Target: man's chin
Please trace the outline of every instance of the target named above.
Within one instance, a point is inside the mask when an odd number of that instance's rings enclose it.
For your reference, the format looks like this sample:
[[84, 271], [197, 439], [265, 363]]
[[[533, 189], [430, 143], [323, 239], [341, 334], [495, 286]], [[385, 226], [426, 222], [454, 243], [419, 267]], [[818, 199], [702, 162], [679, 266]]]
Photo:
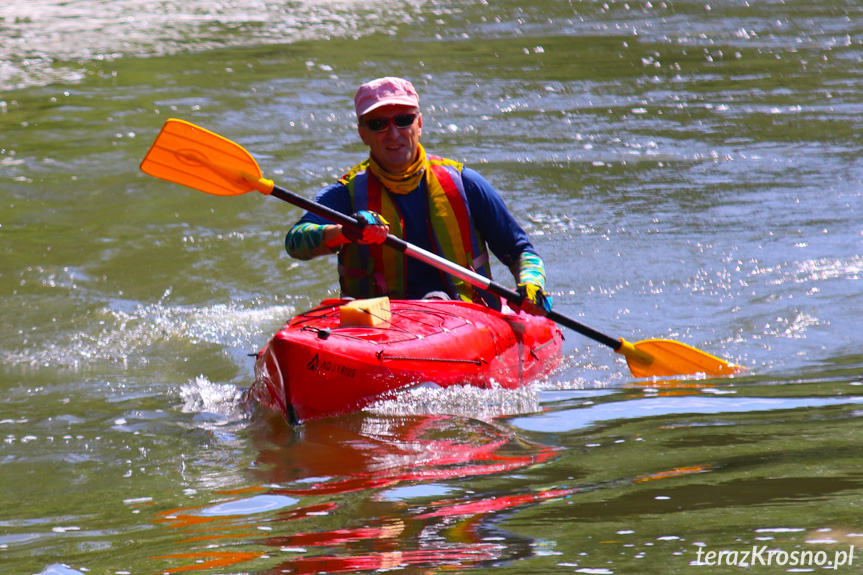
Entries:
[[395, 160], [392, 159], [388, 161], [385, 167], [386, 170], [391, 173], [397, 174], [405, 172], [410, 166], [411, 162], [401, 157]]

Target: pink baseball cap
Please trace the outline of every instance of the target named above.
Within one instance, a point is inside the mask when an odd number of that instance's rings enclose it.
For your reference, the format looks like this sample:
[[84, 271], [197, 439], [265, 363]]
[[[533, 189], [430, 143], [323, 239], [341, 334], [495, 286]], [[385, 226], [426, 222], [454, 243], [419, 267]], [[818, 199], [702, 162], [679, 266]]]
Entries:
[[358, 118], [380, 107], [388, 105], [401, 105], [419, 107], [419, 96], [410, 81], [395, 77], [383, 77], [368, 82], [360, 86], [354, 98], [356, 113]]

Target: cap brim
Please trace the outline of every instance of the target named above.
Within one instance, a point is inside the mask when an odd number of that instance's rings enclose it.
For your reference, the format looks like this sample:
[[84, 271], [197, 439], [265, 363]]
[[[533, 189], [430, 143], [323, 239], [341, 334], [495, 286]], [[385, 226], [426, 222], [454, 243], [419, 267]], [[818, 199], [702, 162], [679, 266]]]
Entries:
[[358, 118], [363, 116], [372, 111], [385, 106], [394, 105], [408, 106], [409, 107], [418, 108], [418, 102], [409, 98], [389, 98], [374, 102], [374, 103], [361, 111], [357, 111]]

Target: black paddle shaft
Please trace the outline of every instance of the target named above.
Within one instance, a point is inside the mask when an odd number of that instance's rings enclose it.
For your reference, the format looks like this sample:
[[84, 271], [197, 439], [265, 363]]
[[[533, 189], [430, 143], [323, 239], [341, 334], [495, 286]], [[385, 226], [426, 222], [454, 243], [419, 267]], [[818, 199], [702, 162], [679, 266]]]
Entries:
[[[389, 234], [384, 242], [385, 245], [454, 275], [478, 287], [505, 299], [519, 307], [525, 299], [523, 295], [476, 273]], [[278, 186], [274, 185], [271, 195], [341, 225], [361, 231], [365, 224], [359, 222], [353, 217], [337, 211]], [[545, 316], [553, 321], [611, 348], [616, 351], [622, 346], [622, 341], [611, 337], [555, 311], [549, 311]]]

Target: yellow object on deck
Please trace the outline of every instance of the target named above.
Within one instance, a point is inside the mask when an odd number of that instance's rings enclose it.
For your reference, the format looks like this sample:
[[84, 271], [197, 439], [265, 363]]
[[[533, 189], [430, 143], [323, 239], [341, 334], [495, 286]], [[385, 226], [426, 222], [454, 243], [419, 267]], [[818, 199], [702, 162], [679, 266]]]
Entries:
[[340, 307], [340, 327], [375, 327], [383, 323], [389, 322], [391, 317], [390, 301], [388, 296], [378, 298], [355, 300], [348, 303]]

